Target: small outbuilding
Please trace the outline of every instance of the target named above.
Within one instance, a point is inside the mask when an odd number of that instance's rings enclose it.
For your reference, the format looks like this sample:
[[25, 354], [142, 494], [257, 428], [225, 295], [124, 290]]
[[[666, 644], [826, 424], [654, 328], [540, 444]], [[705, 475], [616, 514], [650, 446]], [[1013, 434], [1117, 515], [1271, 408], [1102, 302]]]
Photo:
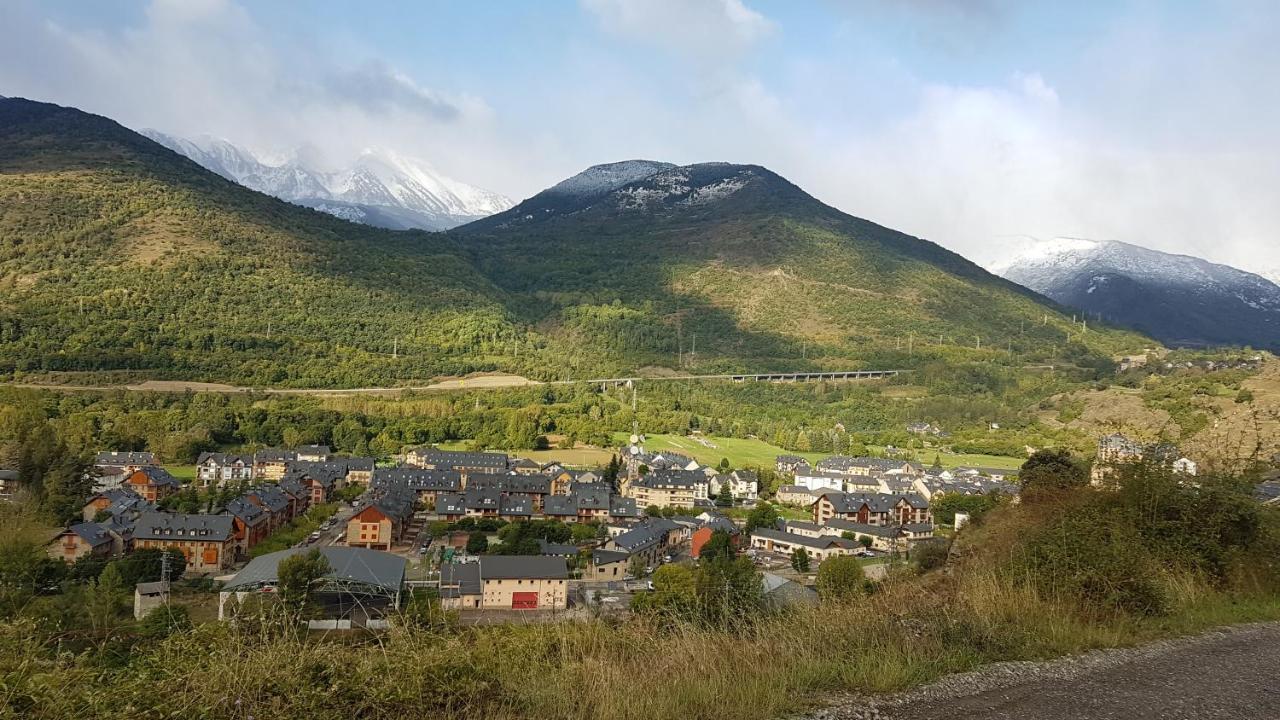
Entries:
[[141, 619], [151, 611], [167, 603], [170, 595], [170, 583], [165, 581], [138, 583], [135, 588], [134, 599], [134, 619]]

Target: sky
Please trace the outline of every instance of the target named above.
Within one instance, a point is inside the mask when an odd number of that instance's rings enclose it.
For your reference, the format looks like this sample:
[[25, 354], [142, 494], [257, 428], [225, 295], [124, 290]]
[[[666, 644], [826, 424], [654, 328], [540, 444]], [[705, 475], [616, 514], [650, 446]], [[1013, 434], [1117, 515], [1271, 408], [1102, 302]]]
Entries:
[[638, 158], [684, 163], [720, 160], [764, 165], [845, 212], [934, 241], [989, 266], [1033, 241], [1060, 237], [1118, 240], [1262, 271], [1280, 270], [1280, 3], [1267, 0], [1208, 2], [1133, 0], [1026, 3], [1013, 0], [529, 0], [380, 2], [185, 0], [87, 3], [76, 0], [0, 0], [0, 94], [72, 105], [141, 128], [188, 136], [212, 134], [271, 156], [305, 149], [340, 166], [365, 147], [382, 147], [424, 160], [447, 176], [522, 199], [593, 164]]

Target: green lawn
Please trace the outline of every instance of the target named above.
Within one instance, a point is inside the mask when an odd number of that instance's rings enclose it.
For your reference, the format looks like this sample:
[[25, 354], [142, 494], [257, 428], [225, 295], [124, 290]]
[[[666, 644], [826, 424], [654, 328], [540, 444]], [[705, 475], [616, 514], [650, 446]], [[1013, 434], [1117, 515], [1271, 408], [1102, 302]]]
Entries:
[[[645, 449], [652, 452], [670, 451], [689, 456], [706, 465], [717, 465], [722, 458], [727, 458], [733, 468], [758, 467], [773, 467], [778, 455], [798, 455], [814, 463], [830, 455], [829, 453], [805, 453], [790, 451], [761, 440], [707, 436], [701, 436], [705, 444], [691, 437], [669, 434], [646, 435]], [[610, 449], [580, 448], [572, 450], [511, 451], [511, 454], [544, 462], [555, 460], [569, 466], [597, 466], [606, 464], [613, 453]], [[932, 449], [916, 450], [919, 461], [929, 465], [938, 454], [944, 467], [975, 466], [1009, 469], [1019, 468], [1024, 460], [1020, 458], [990, 455], [941, 453]], [[468, 448], [468, 441], [437, 443], [442, 450], [463, 450]], [[629, 436], [624, 432], [616, 432], [612, 438], [620, 446], [626, 443]], [[870, 447], [872, 452], [881, 452], [884, 448]], [[194, 472], [194, 468], [187, 468], [188, 474]]]
[[196, 469], [194, 465], [167, 465], [162, 467], [174, 477], [180, 481], [186, 483], [195, 479]]
[[[644, 448], [651, 452], [671, 451], [692, 457], [701, 463], [716, 466], [722, 458], [727, 458], [735, 469], [750, 466], [774, 467], [777, 455], [799, 455], [814, 463], [827, 455], [820, 453], [796, 453], [760, 440], [703, 436], [703, 440], [716, 447], [709, 447], [689, 437], [665, 434], [646, 435]], [[628, 433], [614, 433], [615, 441], [622, 445], [628, 440]]]
[[[918, 461], [927, 465], [932, 464], [935, 455], [940, 455], [940, 461], [944, 467], [949, 468], [960, 466], [974, 466], [996, 468], [1008, 470], [1018, 469], [1025, 462], [1025, 458], [980, 454], [960, 454], [941, 452], [931, 448], [915, 450]], [[880, 452], [883, 448], [868, 446], [871, 451]]]

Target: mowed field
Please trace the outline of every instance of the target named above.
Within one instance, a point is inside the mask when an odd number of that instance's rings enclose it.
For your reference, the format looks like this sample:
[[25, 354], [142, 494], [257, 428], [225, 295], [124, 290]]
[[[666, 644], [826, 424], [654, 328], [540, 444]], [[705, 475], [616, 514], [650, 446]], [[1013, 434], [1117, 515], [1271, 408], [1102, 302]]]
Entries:
[[[741, 468], [752, 466], [759, 467], [773, 467], [778, 455], [796, 455], [804, 457], [813, 463], [828, 455], [820, 453], [796, 453], [760, 440], [709, 436], [699, 436], [706, 444], [691, 437], [667, 434], [645, 435], [644, 449], [650, 452], [670, 451], [692, 457], [702, 464], [717, 465], [722, 458], [727, 458], [732, 467]], [[630, 436], [626, 433], [615, 433], [614, 438], [619, 445], [625, 444]]]
[[195, 465], [166, 465], [162, 468], [168, 472], [175, 478], [184, 483], [193, 481], [195, 479], [196, 469]]

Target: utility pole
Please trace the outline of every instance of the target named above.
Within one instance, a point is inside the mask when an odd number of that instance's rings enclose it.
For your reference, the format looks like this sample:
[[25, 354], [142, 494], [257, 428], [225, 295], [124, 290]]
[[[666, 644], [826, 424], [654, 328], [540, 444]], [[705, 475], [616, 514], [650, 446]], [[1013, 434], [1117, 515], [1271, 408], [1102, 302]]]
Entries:
[[393, 339], [393, 359], [398, 358], [398, 338]]
[[908, 351], [909, 357], [913, 355], [914, 332], [909, 333], [908, 346]]
[[976, 348], [977, 350], [981, 350], [981, 338], [980, 336], [976, 336]]
[[164, 594], [166, 606], [168, 606], [170, 601], [169, 582], [171, 571], [170, 565], [171, 559], [168, 550], [164, 550], [161, 556], [161, 580], [163, 584]]

